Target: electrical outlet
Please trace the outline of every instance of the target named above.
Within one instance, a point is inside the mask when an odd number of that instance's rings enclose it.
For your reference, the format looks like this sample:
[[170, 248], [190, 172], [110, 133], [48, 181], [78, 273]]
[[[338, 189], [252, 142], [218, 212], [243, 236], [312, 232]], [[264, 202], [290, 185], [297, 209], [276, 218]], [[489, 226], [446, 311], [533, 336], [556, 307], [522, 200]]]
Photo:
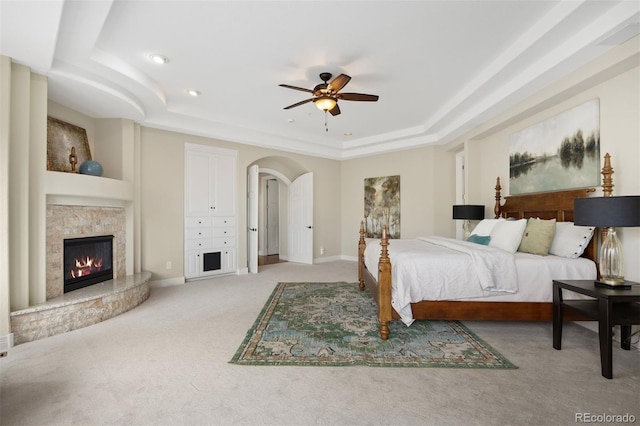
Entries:
[[320, 255], [324, 255], [325, 251], [325, 250], [323, 246], [320, 246]]
[[172, 261], [167, 261], [166, 264], [166, 268], [167, 270], [171, 270], [172, 268]]

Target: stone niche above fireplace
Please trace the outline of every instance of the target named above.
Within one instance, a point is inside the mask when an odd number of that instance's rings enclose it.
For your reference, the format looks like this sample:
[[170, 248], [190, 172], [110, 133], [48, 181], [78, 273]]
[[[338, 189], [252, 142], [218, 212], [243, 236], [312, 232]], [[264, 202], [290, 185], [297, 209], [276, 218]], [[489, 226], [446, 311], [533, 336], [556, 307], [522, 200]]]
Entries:
[[64, 293], [64, 240], [85, 237], [93, 237], [107, 235], [113, 235], [113, 278], [123, 278], [126, 274], [126, 213], [124, 208], [116, 207], [102, 207], [59, 205], [49, 204], [47, 208], [46, 232], [46, 249], [47, 265], [46, 296], [47, 300], [60, 296]]

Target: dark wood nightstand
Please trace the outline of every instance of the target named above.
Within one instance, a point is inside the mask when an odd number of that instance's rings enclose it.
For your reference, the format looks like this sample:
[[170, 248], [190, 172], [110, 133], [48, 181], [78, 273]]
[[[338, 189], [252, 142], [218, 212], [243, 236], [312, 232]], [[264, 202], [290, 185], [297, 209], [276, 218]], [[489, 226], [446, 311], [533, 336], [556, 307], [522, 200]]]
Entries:
[[[640, 283], [626, 282], [631, 285], [631, 289], [615, 289], [596, 286], [593, 280], [553, 280], [553, 348], [561, 350], [561, 342], [564, 307], [578, 312], [593, 320], [597, 320], [599, 324], [599, 334], [602, 376], [612, 379], [612, 326], [621, 325], [621, 348], [630, 350], [631, 325], [640, 325]], [[562, 289], [593, 297], [593, 300], [563, 300]]]

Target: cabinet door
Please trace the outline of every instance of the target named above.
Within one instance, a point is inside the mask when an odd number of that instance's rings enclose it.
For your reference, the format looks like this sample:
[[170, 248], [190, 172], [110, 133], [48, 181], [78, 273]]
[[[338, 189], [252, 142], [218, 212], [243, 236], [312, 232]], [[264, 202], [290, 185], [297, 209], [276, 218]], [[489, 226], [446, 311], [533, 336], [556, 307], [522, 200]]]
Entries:
[[225, 272], [232, 272], [236, 270], [236, 260], [235, 249], [226, 249], [222, 251], [222, 270]]
[[213, 187], [212, 178], [213, 180], [211, 154], [195, 151], [186, 151], [185, 190], [185, 214], [189, 216], [207, 215], [211, 215], [213, 210]]
[[215, 155], [213, 161], [213, 166], [214, 205], [214, 209], [213, 214], [217, 216], [231, 216], [235, 215], [235, 206], [236, 202], [235, 195], [236, 194], [235, 187], [236, 176], [235, 173], [235, 157], [223, 155]]
[[196, 277], [200, 275], [202, 270], [201, 263], [202, 265], [202, 259], [201, 252], [197, 250], [190, 250], [185, 253], [185, 263], [184, 268], [185, 278], [191, 278]]

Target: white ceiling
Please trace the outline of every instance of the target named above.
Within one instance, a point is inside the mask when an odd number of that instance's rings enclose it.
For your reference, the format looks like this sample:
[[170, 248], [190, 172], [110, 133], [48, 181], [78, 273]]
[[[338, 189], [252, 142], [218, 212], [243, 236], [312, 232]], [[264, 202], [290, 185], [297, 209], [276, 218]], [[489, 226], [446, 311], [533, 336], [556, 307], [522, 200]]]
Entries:
[[[529, 0], [497, 1], [156, 1], [60, 1], [0, 0], [0, 53], [48, 77], [50, 99], [96, 118], [113, 117], [129, 118], [144, 125], [232, 141], [333, 158], [351, 158], [396, 149], [448, 142], [639, 32], [640, 4], [637, 0], [561, 1]], [[380, 95], [377, 103], [340, 101], [341, 116], [327, 116], [310, 103], [286, 111], [283, 107], [308, 98], [306, 93], [277, 86], [281, 83], [310, 88], [321, 82], [318, 73], [349, 74], [353, 79], [342, 91]], [[148, 60], [151, 53], [161, 53], [171, 60], [163, 66]], [[186, 89], [197, 89], [202, 95], [196, 98], [186, 95]]]

